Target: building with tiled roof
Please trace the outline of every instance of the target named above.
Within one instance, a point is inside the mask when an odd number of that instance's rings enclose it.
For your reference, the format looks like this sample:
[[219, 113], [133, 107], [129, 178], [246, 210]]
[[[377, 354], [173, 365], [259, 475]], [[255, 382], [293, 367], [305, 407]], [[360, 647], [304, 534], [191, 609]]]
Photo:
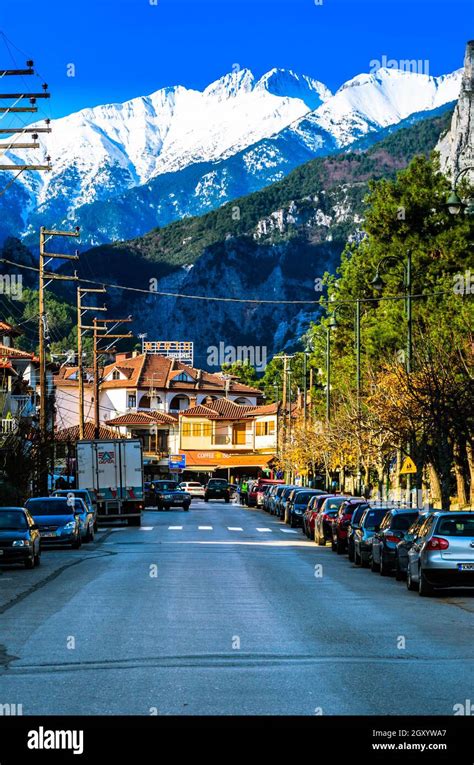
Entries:
[[0, 446], [16, 431], [21, 418], [33, 418], [36, 414], [36, 393], [38, 362], [37, 357], [32, 353], [15, 348], [15, 339], [22, 334], [19, 329], [5, 321], [0, 321], [0, 390], [1, 394], [0, 405]]
[[[100, 388], [99, 419], [102, 424], [127, 414], [140, 411], [173, 414], [220, 399], [239, 404], [253, 409], [261, 400], [262, 394], [260, 390], [221, 375], [193, 368], [175, 359], [153, 354], [116, 354], [115, 360], [100, 370], [101, 381]], [[78, 386], [77, 367], [63, 367], [54, 379], [58, 428], [78, 424]], [[85, 421], [92, 421], [94, 416], [92, 375], [90, 370], [85, 370], [84, 413]]]

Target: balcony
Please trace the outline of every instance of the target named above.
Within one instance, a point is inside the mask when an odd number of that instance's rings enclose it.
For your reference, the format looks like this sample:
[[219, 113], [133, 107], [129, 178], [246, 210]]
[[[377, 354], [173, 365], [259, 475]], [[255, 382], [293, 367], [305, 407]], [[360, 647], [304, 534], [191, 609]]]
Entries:
[[15, 432], [18, 428], [18, 424], [16, 420], [12, 418], [0, 418], [0, 436], [4, 436], [9, 435]]

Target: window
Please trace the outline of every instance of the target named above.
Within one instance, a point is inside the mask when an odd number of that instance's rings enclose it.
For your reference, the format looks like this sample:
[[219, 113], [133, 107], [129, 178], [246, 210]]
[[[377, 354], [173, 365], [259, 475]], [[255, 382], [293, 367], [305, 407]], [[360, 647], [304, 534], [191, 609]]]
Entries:
[[172, 381], [189, 382], [191, 383], [195, 381], [190, 377], [190, 376], [185, 373], [181, 373], [172, 379], [174, 380]]
[[235, 423], [233, 427], [233, 443], [237, 445], [246, 445], [246, 423]]
[[191, 436], [191, 423], [187, 422], [183, 422], [185, 423], [182, 423], [182, 433], [183, 437], [187, 437]]
[[188, 434], [198, 438], [203, 437], [210, 437], [212, 434], [212, 427], [211, 423], [205, 423], [199, 422], [197, 423], [192, 423], [191, 430]]
[[120, 380], [121, 378], [120, 373], [118, 370], [114, 370], [112, 373], [112, 379], [115, 380]]
[[137, 399], [136, 397], [136, 393], [132, 392], [134, 393], [128, 393], [127, 396], [127, 407], [130, 408], [135, 408]]
[[206, 437], [210, 437], [212, 434], [212, 427], [211, 423], [203, 423], [203, 436]]
[[256, 422], [256, 436], [266, 436], [273, 435], [275, 431], [275, 424], [273, 420], [271, 421]]

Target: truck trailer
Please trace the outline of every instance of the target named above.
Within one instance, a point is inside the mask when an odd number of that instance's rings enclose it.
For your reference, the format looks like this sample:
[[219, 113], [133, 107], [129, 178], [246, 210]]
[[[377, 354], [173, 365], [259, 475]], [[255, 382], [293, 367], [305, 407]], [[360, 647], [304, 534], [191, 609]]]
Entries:
[[139, 439], [113, 439], [109, 440], [87, 440], [76, 442], [77, 485], [78, 489], [87, 489], [97, 506], [98, 522], [119, 519], [127, 520], [129, 526], [140, 526], [142, 512], [144, 508], [144, 490], [142, 445]]

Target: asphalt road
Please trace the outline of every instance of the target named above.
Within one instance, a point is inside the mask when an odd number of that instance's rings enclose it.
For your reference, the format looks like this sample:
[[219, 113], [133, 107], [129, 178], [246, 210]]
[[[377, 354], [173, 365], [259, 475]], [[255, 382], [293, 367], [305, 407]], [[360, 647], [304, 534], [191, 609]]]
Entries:
[[0, 704], [22, 704], [23, 714], [246, 714], [363, 714], [453, 714], [453, 706], [474, 697], [474, 593], [463, 591], [426, 600], [406, 590], [405, 584], [357, 568], [328, 548], [320, 548], [264, 512], [216, 503], [193, 502], [191, 511], [146, 512], [142, 528], [108, 528], [99, 532], [94, 543], [77, 550], [45, 550], [41, 567], [32, 571], [8, 567], [0, 568]]

